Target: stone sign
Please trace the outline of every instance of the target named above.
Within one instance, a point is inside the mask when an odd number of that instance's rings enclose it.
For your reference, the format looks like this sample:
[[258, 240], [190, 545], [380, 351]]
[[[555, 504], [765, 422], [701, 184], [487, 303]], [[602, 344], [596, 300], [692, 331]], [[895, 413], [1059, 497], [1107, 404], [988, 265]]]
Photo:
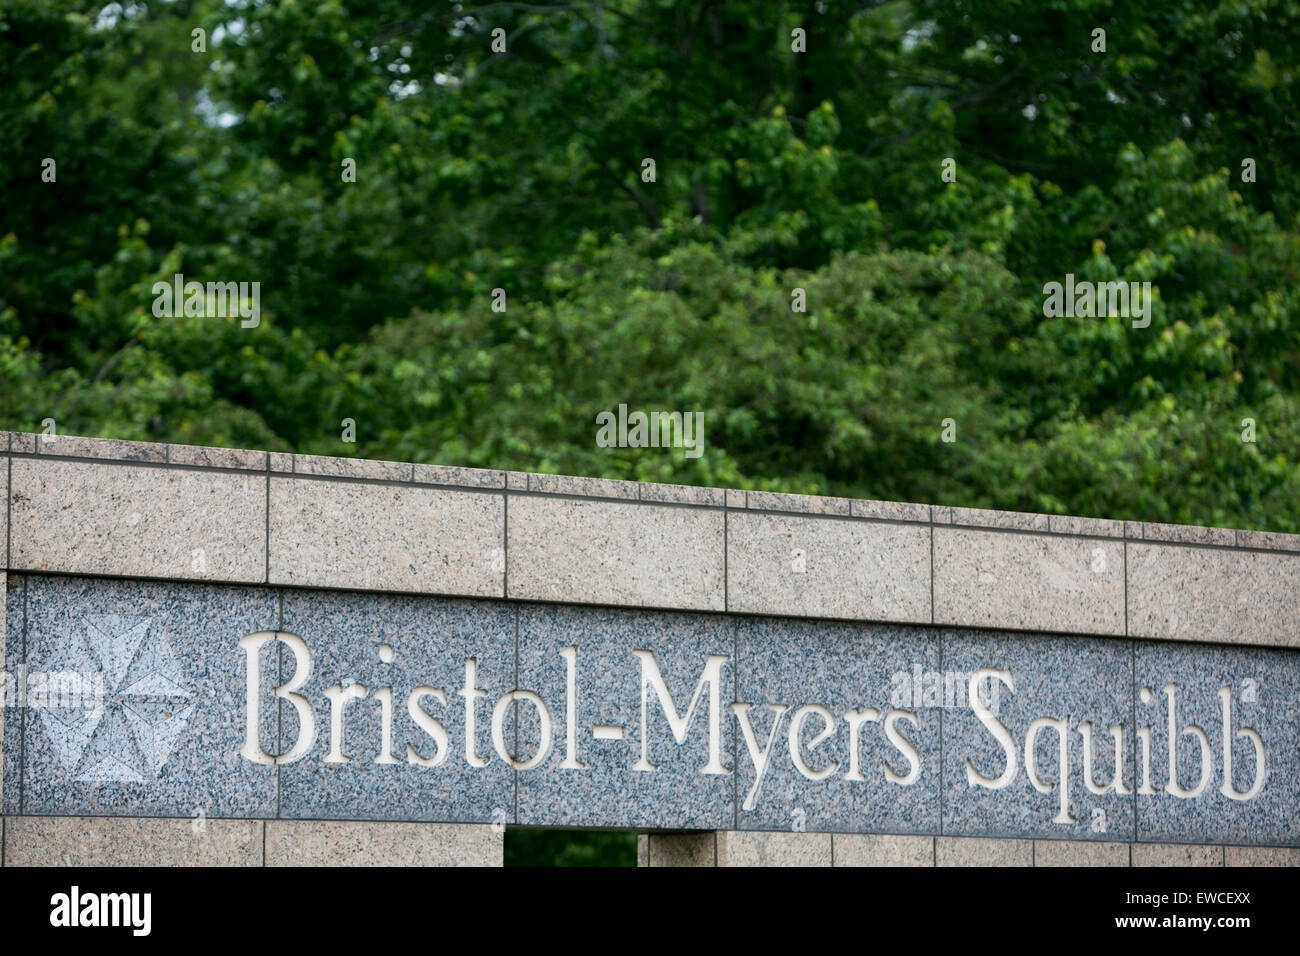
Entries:
[[506, 825], [638, 830], [641, 863], [1095, 864], [1300, 864], [1300, 536], [1276, 533], [187, 446], [0, 433], [1, 512], [0, 845], [4, 863], [501, 863]]
[[9, 582], [6, 753], [18, 756], [22, 779], [5, 789], [5, 812], [455, 822], [679, 830], [727, 829], [1293, 844], [1299, 831], [1300, 662], [1294, 653], [961, 629], [581, 607], [499, 601], [25, 575]]

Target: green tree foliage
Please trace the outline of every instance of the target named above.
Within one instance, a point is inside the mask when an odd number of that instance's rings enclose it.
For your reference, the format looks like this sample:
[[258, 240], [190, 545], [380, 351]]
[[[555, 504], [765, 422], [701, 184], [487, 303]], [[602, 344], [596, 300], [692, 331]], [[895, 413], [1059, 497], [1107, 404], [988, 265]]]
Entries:
[[[196, 0], [102, 5], [71, 0], [4, 0], [0, 5], [0, 116], [10, 142], [0, 156], [0, 408], [6, 428], [34, 430], [49, 417], [65, 432], [1162, 520], [1300, 531], [1300, 343], [1297, 332], [1297, 81], [1300, 11], [1286, 2], [1152, 2], [1118, 12], [1101, 0], [823, 3], [591, 0], [551, 3], [274, 2]], [[706, 454], [596, 447], [595, 415], [618, 407], [704, 411]], [[1091, 280], [1151, 281], [1157, 297], [1151, 327], [1136, 330], [1125, 317], [1045, 318], [1041, 287], [1070, 273]], [[152, 315], [152, 285], [179, 272], [195, 280], [261, 282], [262, 321]], [[357, 444], [340, 442], [341, 419], [357, 421]], [[45, 158], [57, 161], [57, 183], [40, 180]], [[943, 419], [956, 422], [957, 442], [941, 441]], [[1257, 443], [1242, 442], [1243, 419], [1254, 419]], [[492, 310], [495, 288], [507, 292], [506, 312]], [[951, 156], [957, 181], [939, 176]]]

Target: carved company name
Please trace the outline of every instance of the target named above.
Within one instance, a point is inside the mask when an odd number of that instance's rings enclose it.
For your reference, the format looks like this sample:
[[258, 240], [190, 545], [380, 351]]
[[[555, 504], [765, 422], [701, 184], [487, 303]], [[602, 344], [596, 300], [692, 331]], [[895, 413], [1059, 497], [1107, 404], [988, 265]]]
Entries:
[[[859, 707], [838, 714], [819, 704], [766, 703], [772, 726], [762, 740], [752, 718], [755, 702], [731, 702], [726, 709], [740, 731], [755, 779], [741, 807], [753, 810], [775, 751], [785, 748], [796, 771], [811, 781], [824, 781], [836, 775], [849, 782], [868, 783], [868, 771], [889, 785], [915, 786], [922, 774], [921, 756], [906, 729], [920, 727], [915, 709]], [[1020, 741], [998, 717], [987, 682], [1016, 693], [1011, 671], [988, 666], [969, 674], [967, 705], [1002, 753], [1000, 772], [985, 774], [971, 758], [964, 761], [968, 786], [999, 790], [1012, 784], [1022, 773], [1039, 793], [1056, 793], [1060, 807], [1052, 822], [1070, 825], [1071, 749], [1076, 741], [1081, 748], [1082, 784], [1091, 794], [1131, 794], [1124, 751], [1125, 729], [1121, 723], [1104, 728], [1114, 755], [1111, 781], [1102, 783], [1094, 777], [1094, 751], [1107, 745], [1094, 739], [1094, 724], [1050, 715], [1032, 719]], [[470, 767], [486, 767], [494, 755], [520, 772], [539, 768], [555, 753], [560, 770], [584, 771], [577, 733], [579, 646], [559, 650], [567, 678], [563, 708], [566, 740], [556, 745], [553, 712], [545, 700], [534, 691], [515, 689], [488, 703], [478, 683], [476, 658], [464, 661], [464, 685], [453, 692], [463, 713], [463, 758]], [[307, 642], [291, 632], [262, 630], [239, 641], [246, 654], [246, 734], [241, 756], [258, 764], [288, 764], [312, 753], [318, 736], [316, 707], [299, 691], [311, 677], [313, 661]], [[1178, 724], [1178, 685], [1164, 685], [1167, 764], [1161, 791], [1153, 784], [1152, 725], [1137, 728], [1138, 795], [1165, 793], [1184, 800], [1202, 796], [1219, 770], [1219, 791], [1231, 800], [1248, 801], [1259, 795], [1267, 779], [1267, 753], [1260, 735], [1251, 728], [1234, 729], [1232, 692], [1227, 685], [1218, 691], [1222, 758], [1216, 768], [1209, 736], [1200, 726]], [[434, 768], [450, 758], [454, 749], [446, 726], [435, 713], [453, 707], [444, 689], [421, 685], [410, 692], [404, 706], [411, 722], [427, 739], [405, 745], [404, 754], [393, 754], [394, 698], [392, 687], [372, 689], [355, 682], [327, 687], [327, 764], [347, 764], [344, 716], [349, 705], [369, 697], [379, 704], [381, 739], [376, 764]], [[639, 756], [630, 769], [652, 774], [653, 707], [661, 712], [677, 745], [685, 745], [697, 713], [702, 714], [707, 747], [701, 774], [730, 774], [722, 756], [722, 671], [727, 655], [708, 655], [692, 694], [674, 699], [652, 650], [632, 650], [640, 675]], [[259, 651], [272, 641], [280, 641], [294, 654], [294, 676], [270, 694], [293, 705], [298, 715], [297, 739], [288, 751], [274, 756], [263, 749], [259, 734], [261, 705]], [[512, 706], [531, 706], [537, 717], [536, 749], [523, 760], [506, 745], [506, 720]], [[1244, 792], [1233, 786], [1233, 741], [1244, 740], [1253, 747], [1253, 781]], [[882, 734], [894, 752], [875, 769], [861, 766], [861, 743], [866, 733]], [[1193, 785], [1185, 786], [1178, 773], [1180, 743], [1186, 739], [1199, 751], [1199, 772]], [[1037, 762], [1036, 741], [1044, 732], [1054, 735], [1056, 761], [1046, 780]], [[841, 721], [847, 728], [847, 759], [840, 762], [817, 750], [838, 733]], [[599, 725], [592, 730], [596, 740], [622, 740], [626, 728]], [[1138, 693], [1143, 705], [1156, 702], [1155, 691], [1143, 687]], [[382, 662], [393, 663], [393, 648], [380, 646]], [[485, 717], [491, 750], [479, 739]]]

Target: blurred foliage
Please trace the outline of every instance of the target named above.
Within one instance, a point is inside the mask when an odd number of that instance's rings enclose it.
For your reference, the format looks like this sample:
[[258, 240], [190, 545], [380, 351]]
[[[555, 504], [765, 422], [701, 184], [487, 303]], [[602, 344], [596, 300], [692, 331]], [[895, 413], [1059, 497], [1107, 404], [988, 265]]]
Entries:
[[[1300, 198], [1299, 7], [1286, 0], [1159, 0], [1117, 6], [1098, 0], [817, 0], [572, 0], [563, 3], [207, 0], [89, 3], [72, 0], [0, 0], [0, 178], [0, 426], [33, 432], [49, 417], [66, 433], [1300, 532]], [[705, 454], [595, 446], [595, 414], [618, 407], [705, 412]], [[1122, 318], [1044, 318], [1042, 286], [1065, 277], [1152, 282], [1157, 302], [1149, 329]], [[261, 325], [245, 330], [237, 318], [154, 318], [152, 285], [181, 271], [188, 279], [261, 282]], [[611, 862], [635, 851], [624, 835], [511, 830], [506, 849], [512, 861]], [[341, 442], [342, 418], [356, 420], [356, 444]], [[1240, 440], [1245, 418], [1256, 421], [1257, 444]], [[41, 181], [44, 159], [57, 161], [57, 182]], [[956, 182], [940, 179], [944, 158], [956, 159]], [[805, 31], [807, 53], [791, 52], [794, 29]], [[495, 29], [505, 30], [507, 53], [491, 52]], [[494, 288], [506, 291], [507, 311], [492, 311]], [[792, 311], [794, 289], [806, 292], [807, 312]], [[1106, 52], [1093, 52], [1095, 29], [1106, 30]], [[939, 439], [951, 417], [958, 441]]]
[[583, 867], [592, 866], [634, 867], [637, 863], [637, 836], [633, 833], [606, 831], [578, 831], [506, 827], [504, 839], [504, 866], [532, 866]]
[[[1300, 9], [1282, 2], [1152, 3], [1117, 14], [1099, 0], [776, 4], [616, 0], [543, 4], [182, 0], [104, 5], [61, 0], [4, 0], [0, 5], [0, 115], [11, 142], [0, 158], [7, 189], [0, 219], [0, 406], [5, 427], [32, 431], [53, 417], [61, 432], [1172, 521], [1300, 531], [1300, 340], [1297, 335], [1297, 69]], [[1153, 282], [1158, 302], [1150, 329], [1133, 329], [1124, 318], [1043, 318], [1042, 285], [1065, 276]], [[706, 455], [595, 446], [595, 414], [617, 407], [704, 411]], [[260, 281], [262, 324], [245, 330], [237, 318], [154, 318], [151, 287], [178, 272], [198, 281]], [[357, 444], [342, 443], [342, 418], [357, 421]], [[57, 183], [39, 180], [44, 158], [57, 160]], [[791, 53], [791, 30], [804, 29], [808, 53]], [[940, 180], [943, 158], [957, 159], [957, 182]], [[1240, 441], [1245, 418], [1255, 419], [1258, 443]], [[945, 418], [957, 422], [957, 442], [939, 440]], [[1107, 30], [1107, 52], [1092, 52], [1094, 28]], [[507, 53], [490, 50], [495, 28], [506, 30]], [[806, 290], [807, 312], [791, 311], [793, 289]], [[492, 311], [492, 289], [506, 290], [508, 310]], [[1244, 158], [1256, 161], [1257, 182], [1241, 181]], [[656, 160], [655, 182], [641, 179], [642, 159]]]

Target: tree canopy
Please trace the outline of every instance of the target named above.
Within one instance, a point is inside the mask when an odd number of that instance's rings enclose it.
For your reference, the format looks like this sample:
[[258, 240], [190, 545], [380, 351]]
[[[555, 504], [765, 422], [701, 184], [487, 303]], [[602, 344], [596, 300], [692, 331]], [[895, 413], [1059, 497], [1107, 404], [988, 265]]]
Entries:
[[[5, 0], [0, 6], [0, 174], [0, 409], [7, 429], [69, 433], [1300, 532], [1300, 189], [1292, 172], [1300, 147], [1300, 7], [1282, 0], [1158, 0], [1118, 6], [1094, 0], [729, 1], [644, 0], [460, 3], [226, 0], [91, 4], [67, 0]], [[596, 414], [618, 407], [704, 412], [705, 453], [597, 446]], [[1150, 282], [1156, 301], [1148, 328], [1122, 316], [1045, 316], [1043, 285], [1065, 278]], [[261, 318], [153, 315], [153, 284], [179, 273], [192, 280], [260, 282]], [[355, 420], [355, 444], [343, 441], [342, 420]]]

